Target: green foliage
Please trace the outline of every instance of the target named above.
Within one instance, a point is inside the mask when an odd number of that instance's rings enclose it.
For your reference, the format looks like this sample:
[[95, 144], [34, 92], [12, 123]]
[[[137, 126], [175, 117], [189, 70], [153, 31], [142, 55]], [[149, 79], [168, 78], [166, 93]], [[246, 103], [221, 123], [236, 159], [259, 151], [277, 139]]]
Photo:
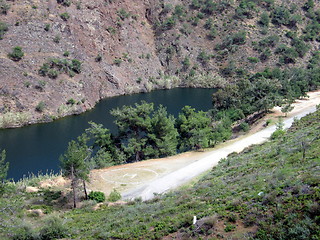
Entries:
[[246, 0], [241, 0], [238, 7], [236, 8], [235, 13], [235, 17], [240, 19], [249, 18], [249, 19], [253, 18], [253, 15], [255, 11], [256, 7], [256, 5], [254, 1]]
[[125, 9], [121, 8], [117, 13], [119, 17], [123, 20], [129, 17], [130, 15], [130, 13], [126, 12]]
[[216, 45], [216, 50], [220, 50], [227, 49], [231, 52], [235, 45], [242, 45], [246, 43], [246, 33], [245, 31], [241, 31], [239, 32], [232, 34], [234, 35], [228, 36], [226, 37], [221, 44]]
[[114, 190], [109, 194], [108, 199], [108, 201], [113, 202], [115, 202], [121, 199], [121, 194], [119, 192], [118, 193], [116, 189], [112, 189]]
[[5, 0], [0, 0], [0, 12], [1, 14], [5, 14], [5, 15], [7, 14], [9, 9], [10, 9], [10, 5], [8, 4], [7, 3]]
[[66, 104], [72, 105], [76, 104], [76, 100], [75, 100], [72, 98], [68, 99], [68, 100]]
[[8, 56], [11, 60], [16, 61], [17, 61], [21, 60], [24, 55], [24, 52], [23, 52], [21, 47], [19, 46], [17, 46], [13, 48], [11, 53], [8, 54]]
[[182, 110], [177, 119], [176, 124], [179, 134], [179, 148], [183, 151], [192, 149], [196, 149], [205, 148], [211, 146], [213, 143], [212, 127], [210, 125], [211, 121], [206, 112], [201, 111], [197, 112], [189, 106], [185, 106]]
[[70, 53], [69, 51], [65, 51], [63, 54], [63, 56], [67, 57], [71, 54]]
[[258, 63], [259, 61], [259, 59], [255, 57], [249, 57], [247, 58], [249, 62], [254, 63]]
[[40, 101], [37, 105], [35, 109], [36, 111], [41, 113], [45, 110], [46, 106], [46, 103], [44, 101]]
[[69, 178], [75, 177], [76, 178], [83, 179], [87, 179], [89, 172], [88, 166], [86, 162], [89, 157], [91, 153], [87, 146], [83, 144], [79, 141], [79, 142], [72, 140], [73, 141], [69, 142], [68, 147], [66, 151], [63, 155], [61, 155], [59, 159], [60, 161], [60, 165], [63, 175]]
[[46, 24], [44, 28], [45, 31], [49, 31], [51, 26], [49, 25], [51, 24]]
[[9, 163], [7, 162], [5, 162], [6, 154], [5, 150], [2, 150], [1, 154], [0, 155], [0, 196], [1, 196], [4, 190], [7, 176], [7, 174], [9, 167]]
[[123, 61], [121, 58], [117, 58], [113, 60], [113, 64], [114, 64], [119, 67]]
[[71, 1], [69, 0], [57, 0], [57, 3], [62, 5], [68, 7], [71, 5]]
[[58, 43], [59, 43], [61, 39], [60, 35], [56, 35], [53, 39], [53, 42]]
[[6, 23], [0, 21], [0, 40], [2, 40], [4, 35], [9, 29]]
[[299, 55], [296, 50], [297, 49], [291, 48], [289, 47], [284, 44], [280, 44], [278, 48], [276, 49], [275, 53], [280, 55], [279, 59], [279, 63], [282, 64], [296, 63], [296, 59]]
[[88, 196], [89, 199], [92, 200], [93, 200], [99, 203], [102, 202], [104, 202], [106, 198], [104, 193], [99, 191], [91, 191]]
[[52, 216], [48, 216], [45, 220], [45, 223], [41, 230], [40, 231], [40, 239], [47, 240], [55, 239], [59, 239], [64, 238], [68, 236], [68, 230], [65, 225], [61, 218], [55, 215], [50, 215]]
[[63, 12], [65, 13], [60, 14], [61, 19], [65, 21], [67, 21], [70, 17], [70, 16], [67, 12]]
[[242, 122], [239, 126], [242, 131], [247, 132], [250, 130], [250, 125], [248, 123], [244, 122]]
[[[294, 122], [293, 127], [286, 133], [285, 137], [247, 148], [240, 154], [235, 153], [220, 161], [220, 163], [194, 185], [155, 198], [147, 202], [133, 201], [124, 206], [109, 207], [98, 211], [92, 211], [80, 210], [68, 212], [64, 217], [68, 219], [66, 223], [67, 227], [77, 230], [71, 233], [70, 238], [75, 239], [81, 238], [86, 239], [90, 238], [94, 235], [102, 239], [140, 239], [160, 239], [171, 234], [181, 234], [188, 239], [195, 237], [206, 239], [210, 237], [246, 239], [249, 233], [252, 239], [278, 239], [280, 235], [285, 239], [316, 239], [320, 230], [318, 222], [319, 209], [318, 198], [319, 179], [318, 175], [319, 159], [319, 123], [320, 111]], [[307, 156], [305, 161], [301, 163], [301, 155], [303, 151], [300, 141], [311, 142], [306, 152]], [[242, 228], [240, 233], [235, 226], [242, 226], [242, 224], [247, 227], [252, 226], [256, 231], [252, 233], [252, 228]], [[198, 221], [196, 228], [192, 224], [192, 217], [197, 215]], [[226, 225], [215, 224], [218, 220]], [[236, 221], [236, 225], [231, 223]]]
[[280, 26], [280, 25], [284, 25], [292, 28], [297, 26], [296, 25], [296, 24], [301, 21], [301, 16], [297, 15], [291, 15], [291, 14], [288, 8], [284, 6], [280, 6], [275, 8], [271, 15], [272, 16], [272, 20], [271, 20], [273, 24]]
[[57, 78], [60, 73], [65, 73], [69, 75], [70, 77], [74, 76], [75, 73], [80, 75], [81, 71], [81, 63], [79, 60], [75, 59], [71, 60], [72, 61], [65, 59], [49, 59], [48, 62], [44, 63], [40, 68], [38, 72], [41, 76], [47, 76], [51, 78]]
[[258, 22], [261, 26], [265, 27], [269, 27], [270, 21], [269, 14], [267, 12], [263, 12], [260, 16], [260, 18]]

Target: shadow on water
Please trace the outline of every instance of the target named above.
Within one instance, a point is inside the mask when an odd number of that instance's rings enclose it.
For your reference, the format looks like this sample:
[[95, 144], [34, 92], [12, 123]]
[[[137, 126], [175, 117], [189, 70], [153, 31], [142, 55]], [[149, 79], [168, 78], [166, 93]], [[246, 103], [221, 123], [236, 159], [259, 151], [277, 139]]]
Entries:
[[26, 176], [30, 173], [36, 173], [40, 172], [44, 173], [53, 171], [56, 172], [59, 170], [59, 157], [65, 150], [69, 141], [76, 138], [89, 126], [88, 122], [91, 121], [102, 124], [113, 132], [117, 130], [113, 122], [114, 120], [110, 113], [111, 109], [125, 105], [131, 105], [140, 101], [153, 102], [157, 106], [161, 104], [167, 107], [168, 112], [176, 117], [183, 106], [189, 105], [197, 109], [206, 111], [211, 108], [211, 96], [214, 91], [213, 89], [199, 89], [177, 88], [169, 90], [158, 90], [148, 93], [144, 93], [108, 98], [98, 103], [94, 109], [80, 115], [67, 117], [50, 123], [32, 125], [21, 128], [0, 130], [0, 149], [5, 149], [7, 154], [6, 160], [10, 162], [10, 167], [8, 177], [17, 180], [24, 176]]

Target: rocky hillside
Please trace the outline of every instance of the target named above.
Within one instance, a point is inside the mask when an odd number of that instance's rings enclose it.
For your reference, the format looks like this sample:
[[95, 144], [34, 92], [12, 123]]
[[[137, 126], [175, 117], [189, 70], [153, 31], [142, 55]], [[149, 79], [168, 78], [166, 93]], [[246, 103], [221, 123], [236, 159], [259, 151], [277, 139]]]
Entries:
[[185, 1], [173, 0], [137, 0], [133, 2], [128, 0], [99, 0], [95, 1], [83, 0], [50, 0], [46, 1], [26, 0], [0, 0], [0, 59], [0, 127], [9, 127], [42, 121], [49, 121], [66, 115], [79, 113], [91, 108], [101, 99], [112, 96], [152, 90], [157, 88], [188, 87], [222, 87], [238, 78], [247, 77], [268, 67], [290, 68], [295, 67], [305, 68], [311, 61], [319, 66], [319, 40], [320, 2], [314, 1], [243, 0], [239, 1], [227, 0], [189, 0]]

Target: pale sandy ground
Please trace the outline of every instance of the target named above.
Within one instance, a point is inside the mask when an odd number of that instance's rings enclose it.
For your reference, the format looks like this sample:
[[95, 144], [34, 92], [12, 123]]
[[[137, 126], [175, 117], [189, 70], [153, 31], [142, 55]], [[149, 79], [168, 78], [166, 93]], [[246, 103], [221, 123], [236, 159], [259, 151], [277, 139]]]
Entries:
[[[284, 116], [279, 107], [275, 107], [272, 112], [252, 126], [250, 132], [235, 139], [226, 142], [212, 149], [208, 149], [202, 152], [189, 152], [165, 158], [148, 160], [140, 162], [111, 167], [105, 169], [93, 170], [90, 175], [91, 181], [89, 185], [89, 190], [102, 191], [109, 194], [114, 188], [122, 194], [123, 199], [132, 199], [140, 196], [144, 200], [152, 198], [155, 193], [160, 194], [184, 184], [216, 165], [220, 159], [224, 158], [229, 154], [233, 152], [240, 152], [245, 148], [253, 144], [258, 144], [267, 140], [275, 129], [275, 125], [265, 128], [264, 125], [267, 119], [272, 119], [273, 123], [277, 122], [277, 117]], [[284, 119], [285, 127], [289, 127], [295, 118], [300, 118], [305, 115], [316, 110], [316, 105], [320, 104], [320, 91], [308, 93], [309, 98], [298, 100], [293, 104], [294, 108]]]

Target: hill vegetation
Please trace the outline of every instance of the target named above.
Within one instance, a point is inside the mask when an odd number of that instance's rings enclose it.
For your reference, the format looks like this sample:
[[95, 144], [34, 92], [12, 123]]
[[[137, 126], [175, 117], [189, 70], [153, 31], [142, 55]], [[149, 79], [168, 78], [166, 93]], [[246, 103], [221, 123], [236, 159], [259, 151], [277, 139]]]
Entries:
[[[105, 97], [144, 91], [160, 88], [187, 87], [215, 87], [223, 89], [236, 85], [235, 89], [239, 88], [244, 80], [254, 93], [260, 81], [266, 81], [281, 92], [288, 90], [284, 95], [289, 98], [299, 95], [297, 87], [311, 90], [319, 85], [319, 57], [320, 13], [319, 2], [312, 0], [299, 1], [253, 0], [193, 0], [169, 2], [154, 0], [147, 2], [141, 0], [135, 1], [136, 8], [132, 8], [132, 2], [127, 0], [69, 1], [52, 1], [33, 4], [28, 2], [1, 0], [0, 5], [1, 13], [0, 30], [0, 52], [1, 79], [0, 97], [3, 104], [0, 110], [0, 126], [5, 128], [40, 121], [49, 121], [70, 114], [77, 114], [93, 107], [96, 102]], [[258, 95], [252, 94], [263, 104], [267, 104]], [[74, 99], [74, 104], [70, 104], [69, 99]], [[269, 72], [278, 73], [270, 77]], [[256, 73], [268, 73], [261, 76]], [[37, 107], [41, 103], [45, 108]]]
[[[239, 154], [233, 153], [223, 160], [219, 164], [192, 186], [160, 196], [156, 196], [151, 200], [144, 202], [138, 199], [129, 202], [125, 205], [113, 206], [101, 205], [99, 210], [93, 210], [94, 202], [88, 201], [80, 209], [69, 210], [62, 207], [66, 200], [66, 196], [56, 189], [44, 189], [39, 193], [26, 193], [24, 189], [25, 184], [36, 184], [37, 179], [32, 179], [28, 182], [7, 183], [1, 195], [0, 213], [2, 218], [0, 236], [4, 239], [51, 239], [67, 237], [73, 239], [168, 239], [172, 238], [193, 239], [206, 238], [219, 239], [223, 238], [236, 239], [316, 239], [320, 236], [319, 221], [320, 212], [319, 199], [319, 180], [320, 113], [319, 109], [315, 112], [294, 123], [288, 131], [281, 134], [274, 134], [271, 140], [261, 145], [251, 146]], [[41, 208], [48, 216], [40, 217], [35, 213], [30, 213], [29, 209]], [[192, 224], [193, 216], [197, 216], [198, 222]]]

